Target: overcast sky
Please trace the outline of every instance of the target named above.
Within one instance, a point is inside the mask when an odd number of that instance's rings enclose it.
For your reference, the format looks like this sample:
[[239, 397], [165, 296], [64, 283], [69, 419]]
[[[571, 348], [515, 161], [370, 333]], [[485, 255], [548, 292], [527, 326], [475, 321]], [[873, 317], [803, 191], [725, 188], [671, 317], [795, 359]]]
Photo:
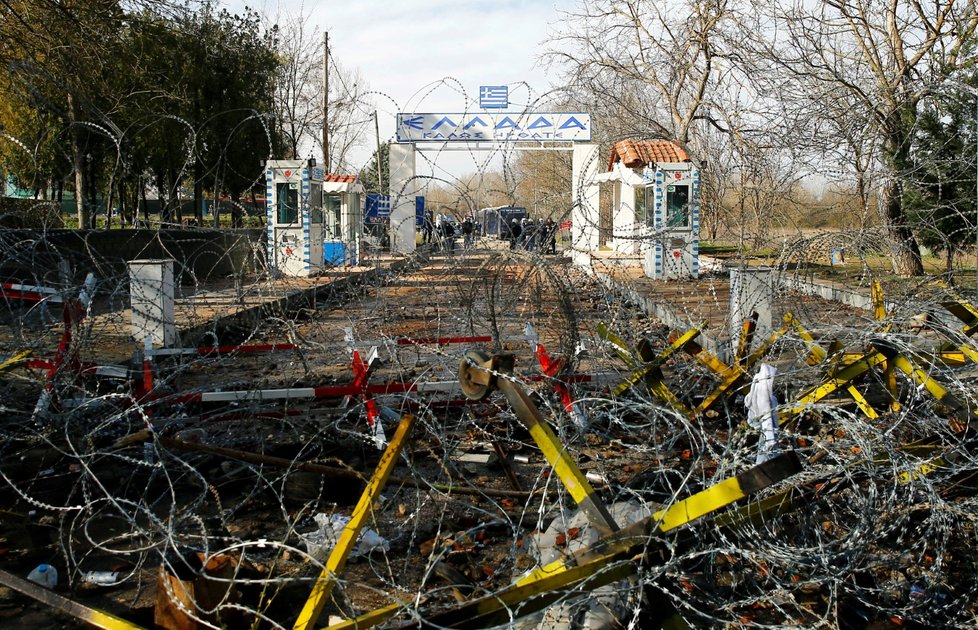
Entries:
[[[333, 58], [348, 68], [358, 68], [371, 89], [390, 96], [373, 98], [380, 114], [381, 137], [392, 137], [396, 112], [458, 112], [478, 102], [478, 86], [510, 84], [510, 100], [516, 110], [547, 93], [552, 86], [539, 60], [544, 43], [560, 15], [559, 11], [573, 8], [577, 0], [332, 0], [320, 2], [297, 0], [224, 0], [229, 10], [236, 11], [247, 5], [261, 12], [272, 22], [278, 14], [308, 15], [308, 24], [316, 31], [328, 30]], [[456, 80], [437, 87], [433, 86], [446, 77]], [[513, 85], [525, 81], [532, 91]]]

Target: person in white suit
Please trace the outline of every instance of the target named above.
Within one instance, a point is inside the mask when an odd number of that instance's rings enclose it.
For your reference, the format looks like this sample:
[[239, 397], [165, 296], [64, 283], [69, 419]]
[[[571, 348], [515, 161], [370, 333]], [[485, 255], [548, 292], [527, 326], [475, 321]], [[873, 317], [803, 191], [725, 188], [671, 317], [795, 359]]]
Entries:
[[760, 464], [776, 456], [780, 450], [777, 439], [778, 416], [777, 409], [779, 403], [773, 393], [774, 378], [778, 370], [773, 366], [762, 362], [753, 378], [751, 388], [745, 399], [745, 404], [748, 411], [748, 422], [752, 427], [761, 431], [755, 464]]

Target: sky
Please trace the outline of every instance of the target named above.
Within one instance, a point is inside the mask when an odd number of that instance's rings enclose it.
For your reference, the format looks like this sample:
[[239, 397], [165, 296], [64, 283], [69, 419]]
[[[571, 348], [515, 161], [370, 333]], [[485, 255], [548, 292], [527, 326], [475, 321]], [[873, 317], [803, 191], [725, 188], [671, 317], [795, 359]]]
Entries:
[[[514, 110], [520, 110], [553, 89], [540, 58], [545, 42], [563, 11], [574, 9], [577, 0], [333, 0], [317, 2], [313, 0], [224, 0], [228, 10], [236, 11], [247, 5], [274, 21], [277, 15], [305, 15], [313, 33], [328, 30], [332, 58], [347, 68], [357, 68], [371, 89], [382, 94], [373, 96], [378, 111], [381, 139], [393, 137], [396, 112], [459, 112], [478, 103], [478, 90], [481, 85], [510, 85], [510, 101]], [[472, 167], [472, 157], [467, 157], [459, 162]], [[530, 88], [516, 85], [524, 81]]]

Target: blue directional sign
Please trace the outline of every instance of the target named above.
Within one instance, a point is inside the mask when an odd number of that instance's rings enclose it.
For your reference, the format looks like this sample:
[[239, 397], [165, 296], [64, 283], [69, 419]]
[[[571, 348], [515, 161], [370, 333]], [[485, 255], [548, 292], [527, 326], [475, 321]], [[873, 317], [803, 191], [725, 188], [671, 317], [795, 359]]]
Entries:
[[590, 141], [592, 133], [590, 114], [575, 112], [568, 113], [550, 112], [514, 112], [470, 113], [398, 113], [397, 142], [545, 142]]
[[416, 226], [419, 227], [423, 226], [426, 208], [426, 200], [424, 196], [415, 196], [416, 220]]
[[414, 116], [412, 117], [404, 117], [400, 119], [400, 124], [410, 128], [419, 130], [423, 129], [422, 124], [423, 116]]
[[484, 109], [504, 109], [509, 106], [508, 97], [508, 86], [504, 85], [500, 86], [480, 86], [480, 107]]
[[364, 217], [364, 223], [369, 224], [375, 224], [384, 223], [389, 219], [391, 210], [390, 201], [390, 196], [370, 193], [366, 195]]

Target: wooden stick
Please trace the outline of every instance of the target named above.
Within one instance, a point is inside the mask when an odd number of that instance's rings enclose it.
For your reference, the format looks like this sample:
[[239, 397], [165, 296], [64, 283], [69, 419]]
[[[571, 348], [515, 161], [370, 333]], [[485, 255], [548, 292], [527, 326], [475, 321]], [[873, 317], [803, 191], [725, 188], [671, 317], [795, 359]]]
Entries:
[[[185, 452], [200, 452], [238, 460], [259, 465], [266, 465], [321, 474], [334, 478], [367, 482], [366, 477], [357, 471], [310, 462], [302, 462], [273, 456], [197, 443], [187, 442], [157, 435], [156, 439], [161, 445], [174, 450]], [[477, 496], [482, 495], [492, 497], [526, 499], [544, 494], [540, 490], [532, 492], [511, 490], [487, 489], [474, 488], [449, 484], [429, 484], [412, 478], [391, 476], [388, 483], [424, 489], [431, 489], [450, 494]], [[152, 438], [150, 430], [143, 430], [124, 437], [115, 443], [115, 447], [122, 447], [146, 441]]]

